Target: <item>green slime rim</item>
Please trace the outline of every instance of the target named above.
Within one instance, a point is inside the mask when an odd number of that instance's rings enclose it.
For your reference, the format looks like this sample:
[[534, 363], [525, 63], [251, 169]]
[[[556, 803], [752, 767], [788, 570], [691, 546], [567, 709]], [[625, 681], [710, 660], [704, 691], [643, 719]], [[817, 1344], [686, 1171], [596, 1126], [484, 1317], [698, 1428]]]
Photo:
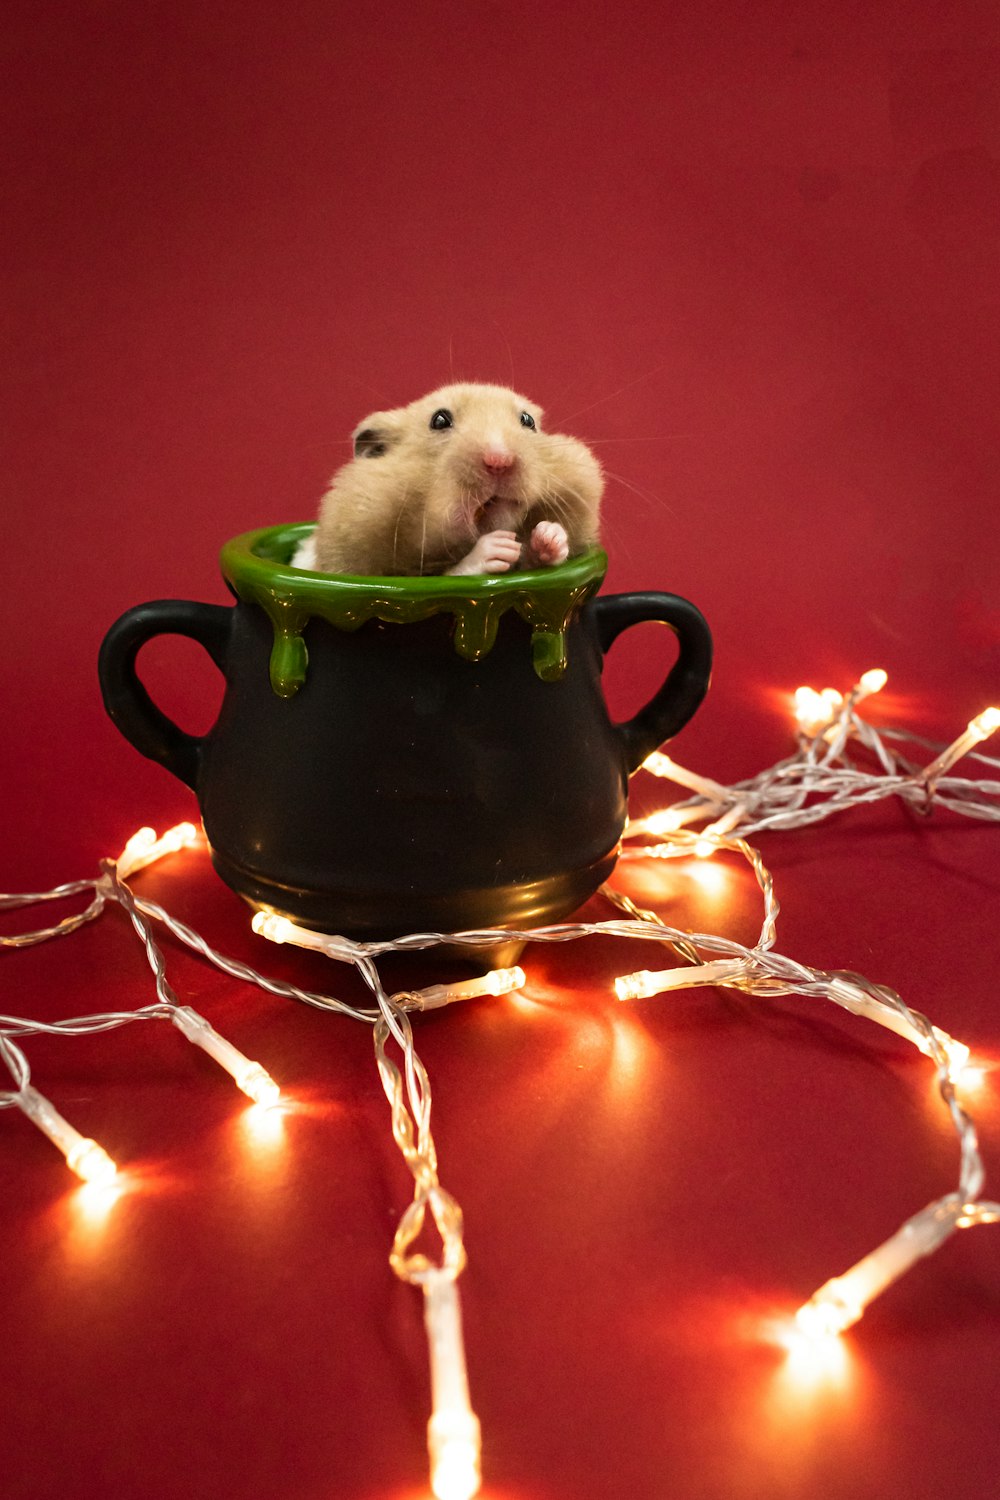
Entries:
[[542, 681], [557, 681], [566, 671], [566, 631], [572, 614], [598, 589], [607, 569], [607, 555], [596, 547], [558, 566], [499, 575], [398, 577], [394, 576], [335, 575], [292, 567], [289, 560], [298, 544], [312, 533], [315, 523], [296, 523], [257, 529], [240, 535], [223, 545], [220, 556], [221, 572], [239, 599], [263, 607], [273, 625], [274, 641], [270, 659], [270, 681], [274, 693], [290, 699], [306, 681], [309, 655], [302, 633], [311, 618], [320, 617], [343, 631], [354, 631], [371, 619], [396, 624], [414, 623], [440, 613], [451, 613], [455, 619], [454, 644], [458, 656], [476, 663], [492, 649], [502, 615], [512, 609], [532, 627], [531, 645], [533, 670]]

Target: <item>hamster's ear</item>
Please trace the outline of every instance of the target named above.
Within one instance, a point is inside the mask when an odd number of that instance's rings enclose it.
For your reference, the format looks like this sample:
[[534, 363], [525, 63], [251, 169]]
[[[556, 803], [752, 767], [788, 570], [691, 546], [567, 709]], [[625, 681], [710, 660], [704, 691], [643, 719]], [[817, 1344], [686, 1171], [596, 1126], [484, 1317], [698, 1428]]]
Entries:
[[382, 457], [401, 437], [402, 429], [398, 413], [394, 412], [373, 413], [362, 422], [353, 434], [354, 457], [377, 458]]

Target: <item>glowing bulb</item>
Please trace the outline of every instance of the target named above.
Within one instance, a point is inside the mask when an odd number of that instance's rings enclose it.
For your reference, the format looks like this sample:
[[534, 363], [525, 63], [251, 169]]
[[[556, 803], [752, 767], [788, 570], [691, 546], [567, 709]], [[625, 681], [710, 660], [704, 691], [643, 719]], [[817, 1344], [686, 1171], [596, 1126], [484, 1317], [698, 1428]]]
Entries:
[[971, 721], [968, 727], [970, 733], [974, 734], [976, 739], [981, 741], [993, 734], [1000, 726], [1000, 708], [994, 707], [989, 707], [984, 710]]
[[656, 750], [643, 763], [643, 768], [655, 775], [670, 780], [710, 800], [726, 800], [726, 790], [720, 783], [681, 767], [668, 756]]
[[868, 696], [879, 692], [884, 688], [888, 680], [888, 675], [883, 668], [867, 670], [860, 678], [858, 686], [858, 696]]
[[994, 733], [1000, 726], [1000, 708], [988, 707], [971, 720], [963, 734], [937, 756], [920, 774], [920, 779], [929, 789], [957, 761], [979, 743]]
[[839, 1280], [835, 1278], [829, 1281], [808, 1302], [798, 1309], [795, 1315], [796, 1328], [807, 1338], [821, 1340], [835, 1337], [859, 1320], [863, 1312], [863, 1306], [856, 1301], [847, 1300], [843, 1294]]
[[67, 1164], [87, 1184], [107, 1184], [117, 1176], [117, 1166], [104, 1149], [92, 1139], [82, 1138], [67, 1154]]
[[462, 1411], [441, 1411], [432, 1417], [428, 1425], [428, 1447], [431, 1469], [431, 1488], [436, 1500], [472, 1500], [481, 1487], [480, 1450], [481, 1446], [480, 1425], [473, 1413]]
[[449, 1273], [435, 1272], [423, 1283], [425, 1299], [424, 1309], [430, 1359], [432, 1398], [432, 1414], [428, 1424], [428, 1447], [432, 1491], [437, 1500], [471, 1500], [481, 1486], [480, 1453], [481, 1449], [480, 1424], [470, 1406], [457, 1283]]
[[966, 1093], [978, 1091], [985, 1086], [987, 1070], [984, 1066], [975, 1066], [965, 1065], [955, 1074], [950, 1074], [952, 1081]]
[[273, 1107], [281, 1097], [280, 1087], [259, 1063], [252, 1063], [238, 1076], [234, 1075], [238, 1087], [257, 1105], [265, 1109]]
[[813, 734], [826, 722], [830, 716], [820, 694], [810, 687], [802, 686], [795, 690], [793, 699], [795, 716], [800, 730], [808, 734]]
[[449, 1004], [453, 1002], [487, 995], [500, 996], [522, 988], [527, 979], [522, 968], [516, 967], [493, 970], [480, 977], [447, 985], [435, 985], [412, 993], [410, 998], [416, 1009], [427, 1010]]
[[669, 808], [655, 812], [642, 821], [643, 830], [655, 835], [661, 835], [676, 831], [682, 824], [682, 818], [677, 809]]
[[614, 981], [614, 987], [618, 1001], [628, 1001], [643, 998], [650, 994], [656, 994], [656, 990], [647, 988], [647, 979], [651, 971], [637, 971], [629, 975], [617, 977]]
[[295, 927], [288, 919], [276, 914], [259, 911], [252, 917], [251, 927], [254, 932], [277, 944], [282, 944], [291, 940], [295, 931]]
[[701, 964], [678, 967], [661, 971], [638, 971], [615, 979], [614, 986], [617, 998], [622, 1001], [644, 998], [675, 989], [715, 984], [730, 985], [737, 984], [746, 977], [747, 965], [743, 959], [722, 959]]
[[189, 822], [183, 822], [166, 831], [162, 837], [157, 838], [155, 831], [149, 827], [140, 828], [127, 842], [116, 863], [119, 875], [123, 879], [154, 862], [165, 855], [195, 845], [199, 839], [198, 829]]
[[87, 1184], [107, 1184], [117, 1175], [117, 1166], [103, 1148], [90, 1138], [86, 1138], [64, 1119], [47, 1099], [29, 1084], [14, 1095], [14, 1100], [21, 1109], [64, 1155], [68, 1166]]
[[352, 963], [358, 954], [363, 951], [363, 945], [357, 945], [342, 936], [312, 931], [299, 925], [276, 913], [257, 911], [252, 918], [251, 925], [253, 931], [273, 942], [280, 944], [286, 943], [322, 953], [329, 958]]
[[953, 1084], [964, 1078], [971, 1054], [968, 1046], [934, 1027], [935, 1034], [946, 1055], [948, 1063], [948, 1076]]
[[277, 1103], [280, 1097], [280, 1088], [261, 1065], [248, 1058], [214, 1029], [209, 1022], [190, 1007], [176, 1005], [171, 1012], [171, 1019], [187, 1039], [204, 1050], [232, 1076], [238, 1087], [259, 1106], [270, 1107]]
[[165, 833], [161, 841], [165, 850], [171, 852], [192, 846], [199, 841], [199, 832], [196, 826], [186, 821], [177, 825]]
[[710, 840], [706, 838], [701, 838], [695, 843], [693, 852], [697, 858], [704, 859], [709, 858], [715, 851], [716, 845]]
[[130, 837], [117, 861], [119, 868], [127, 866], [131, 869], [133, 861], [144, 856], [152, 849], [156, 842], [156, 834], [154, 829], [148, 826], [144, 826], [138, 830]]
[[795, 1315], [797, 1327], [809, 1337], [827, 1337], [841, 1332], [859, 1320], [868, 1304], [921, 1258], [933, 1252], [959, 1226], [962, 1219], [962, 1207], [959, 1198], [952, 1196], [936, 1201], [904, 1223], [896, 1233], [843, 1274], [825, 1283]]

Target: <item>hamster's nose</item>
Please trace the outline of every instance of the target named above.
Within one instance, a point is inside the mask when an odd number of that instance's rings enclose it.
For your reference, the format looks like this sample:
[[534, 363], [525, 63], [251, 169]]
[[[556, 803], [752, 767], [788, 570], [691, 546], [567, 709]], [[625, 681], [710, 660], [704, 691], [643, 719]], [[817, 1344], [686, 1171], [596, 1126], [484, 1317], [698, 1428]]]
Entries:
[[516, 455], [508, 450], [500, 448], [489, 448], [484, 451], [482, 457], [483, 466], [491, 474], [501, 474], [507, 472], [514, 468], [517, 462]]

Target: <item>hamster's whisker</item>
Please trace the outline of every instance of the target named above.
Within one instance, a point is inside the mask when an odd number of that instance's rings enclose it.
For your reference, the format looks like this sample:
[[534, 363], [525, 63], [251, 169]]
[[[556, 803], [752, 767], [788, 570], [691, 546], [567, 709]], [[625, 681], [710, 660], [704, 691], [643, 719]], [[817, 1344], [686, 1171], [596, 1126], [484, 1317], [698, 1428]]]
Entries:
[[623, 485], [648, 504], [657, 508], [666, 510], [671, 514], [676, 514], [675, 508], [667, 503], [662, 496], [653, 494], [636, 485], [622, 476], [605, 467], [604, 472], [607, 477]]
[[398, 557], [398, 544], [399, 532], [402, 520], [410, 500], [410, 491], [405, 489], [402, 496], [401, 502], [397, 510], [396, 521], [393, 533], [392, 556], [394, 567]]
[[694, 432], [675, 432], [632, 437], [621, 436], [602, 438], [587, 438], [587, 445], [592, 447], [598, 444], [651, 442], [665, 442], [699, 438], [701, 434]]
[[663, 361], [652, 369], [636, 377], [615, 391], [599, 398], [589, 405], [567, 415], [563, 415], [557, 419], [560, 425], [573, 420], [580, 415], [593, 409], [597, 406], [615, 398], [639, 384], [657, 374], [667, 367], [667, 361]]
[[510, 369], [511, 383], [512, 388], [515, 384], [514, 367], [511, 346], [505, 332], [498, 321], [494, 317], [493, 323], [503, 340], [506, 347]]
[[420, 550], [420, 567], [419, 572], [423, 575], [426, 550], [427, 526], [427, 512], [425, 507], [424, 509], [422, 519]]

